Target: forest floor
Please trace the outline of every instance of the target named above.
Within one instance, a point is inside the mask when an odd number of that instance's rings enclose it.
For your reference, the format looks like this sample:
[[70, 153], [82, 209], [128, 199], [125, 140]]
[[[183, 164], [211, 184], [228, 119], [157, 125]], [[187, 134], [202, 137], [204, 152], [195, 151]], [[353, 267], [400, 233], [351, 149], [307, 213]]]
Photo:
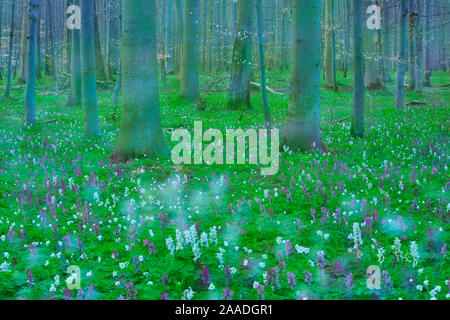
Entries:
[[[0, 299], [220, 299], [224, 298], [245, 299], [449, 299], [450, 279], [449, 256], [446, 251], [450, 243], [449, 125], [450, 78], [448, 73], [434, 72], [432, 78], [433, 88], [425, 88], [424, 94], [406, 93], [406, 109], [399, 111], [393, 109], [394, 82], [384, 91], [375, 91], [366, 96], [366, 135], [362, 140], [350, 137], [350, 120], [337, 121], [351, 115], [352, 79], [338, 76], [339, 92], [322, 91], [321, 126], [329, 154], [282, 152], [280, 172], [272, 177], [260, 176], [258, 166], [209, 166], [205, 165], [175, 166], [168, 160], [140, 160], [116, 166], [109, 161], [118, 131], [118, 123], [112, 115], [120, 116], [120, 108], [114, 113], [112, 86], [99, 89], [99, 107], [102, 136], [97, 138], [82, 138], [81, 108], [66, 108], [67, 90], [59, 90], [49, 82], [38, 83], [37, 116], [39, 123], [31, 128], [23, 128], [23, 88], [15, 84], [12, 99], [0, 98]], [[240, 112], [225, 111], [227, 79], [217, 76], [202, 76], [203, 111], [179, 98], [177, 76], [168, 76], [168, 90], [161, 89], [160, 100], [163, 127], [169, 144], [171, 130], [182, 127], [192, 129], [194, 120], [202, 120], [204, 128], [242, 128], [262, 126], [263, 118], [259, 91], [252, 94], [253, 111]], [[267, 85], [283, 94], [269, 94], [269, 102], [275, 127], [283, 128], [288, 104], [289, 72], [269, 72]], [[68, 266], [80, 267], [80, 290], [67, 288]], [[367, 285], [367, 269], [376, 271]], [[4, 92], [5, 82], [1, 81], [0, 90]]]

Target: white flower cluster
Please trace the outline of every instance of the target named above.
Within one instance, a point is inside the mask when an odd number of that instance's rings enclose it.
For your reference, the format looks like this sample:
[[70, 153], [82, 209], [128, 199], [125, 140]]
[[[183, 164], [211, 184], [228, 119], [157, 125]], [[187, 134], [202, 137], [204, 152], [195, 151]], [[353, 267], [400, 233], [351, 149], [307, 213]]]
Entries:
[[401, 242], [399, 238], [397, 236], [394, 241], [394, 244], [390, 247], [394, 250], [394, 254], [398, 261], [401, 261], [403, 258], [403, 254], [401, 248]]
[[420, 257], [418, 250], [418, 245], [417, 247], [416, 241], [411, 241], [410, 246], [410, 252], [411, 256], [413, 259], [413, 264], [412, 264], [415, 269], [416, 265], [417, 267], [418, 261]]
[[359, 223], [355, 222], [353, 225], [353, 231], [354, 249], [357, 250], [363, 244], [363, 240], [362, 240], [360, 228]]
[[378, 251], [377, 255], [378, 259], [378, 263], [381, 265], [382, 265], [385, 259], [384, 256], [385, 251], [383, 247], [379, 247], [377, 251]]
[[308, 254], [310, 251], [310, 249], [306, 247], [301, 246], [297, 244], [295, 246], [296, 251], [301, 254]]
[[171, 235], [166, 240], [166, 245], [171, 255], [174, 255], [175, 251], [182, 250], [184, 249], [184, 245], [190, 246], [193, 252], [194, 256], [193, 260], [196, 261], [200, 258], [201, 254], [200, 247], [204, 247], [209, 248], [210, 244], [218, 244], [217, 233], [217, 227], [215, 226], [210, 228], [209, 237], [206, 232], [202, 232], [199, 239], [198, 233], [195, 224], [188, 229], [183, 231], [177, 229], [175, 236], [175, 242]]
[[184, 291], [182, 296], [181, 300], [191, 300], [195, 293], [190, 286], [189, 288]]

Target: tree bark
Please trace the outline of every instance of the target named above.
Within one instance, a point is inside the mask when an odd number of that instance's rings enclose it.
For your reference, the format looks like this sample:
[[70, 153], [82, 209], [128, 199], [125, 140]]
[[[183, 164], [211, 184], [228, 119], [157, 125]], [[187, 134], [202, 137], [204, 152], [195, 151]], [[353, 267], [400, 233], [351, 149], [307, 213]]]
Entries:
[[80, 37], [81, 67], [82, 108], [84, 133], [87, 136], [92, 136], [99, 135], [100, 133], [98, 114], [97, 96], [95, 58], [94, 21], [95, 14], [94, 7], [94, 1], [90, 0], [80, 0], [81, 16], [81, 33]]
[[255, 5], [255, 0], [238, 0], [238, 18], [237, 27], [233, 49], [231, 71], [231, 77], [229, 93], [229, 100], [227, 106], [230, 109], [238, 109], [244, 107], [250, 109], [251, 107], [250, 96], [251, 92], [250, 83], [250, 77], [252, 65], [252, 48], [253, 44], [252, 37], [254, 23]]
[[321, 20], [321, 2], [314, 0], [293, 0], [293, 29], [292, 42], [293, 48], [291, 84], [291, 93], [286, 122], [283, 144], [295, 151], [302, 150], [306, 150], [318, 148], [323, 150], [324, 146], [321, 140], [320, 125], [320, 83], [321, 73], [320, 69], [321, 59], [321, 28], [320, 24]]
[[416, 6], [416, 0], [409, 0], [409, 60], [409, 90], [413, 91], [416, 87], [416, 52], [415, 39], [416, 21], [417, 17]]
[[326, 6], [325, 33], [325, 56], [324, 65], [325, 87], [329, 89], [336, 90], [337, 88], [336, 78], [335, 57], [335, 46], [334, 17], [334, 11], [333, 0], [326, 0]]
[[122, 80], [123, 84], [122, 111], [119, 135], [112, 158], [114, 161], [123, 162], [140, 157], [149, 157], [167, 154], [168, 150], [164, 140], [161, 124], [158, 97], [158, 75], [156, 29], [156, 7], [155, 0], [127, 0], [122, 3], [123, 11], [122, 52]]
[[[75, 29], [70, 31], [72, 34], [72, 48], [71, 46], [72, 51], [71, 56], [72, 56], [71, 61], [71, 98], [68, 105], [73, 106], [77, 106], [82, 103], [81, 86], [81, 68], [80, 45], [80, 30]], [[79, 5], [79, 0], [74, 0], [74, 4]]]
[[28, 0], [29, 4], [29, 8], [26, 12], [28, 30], [22, 30], [28, 35], [27, 52], [26, 84], [25, 95], [24, 102], [25, 100], [25, 123], [27, 126], [36, 122], [36, 106], [35, 102], [36, 80], [36, 42], [37, 24], [39, 5], [39, 0]]
[[431, 53], [431, 0], [425, 0], [425, 8], [426, 12], [425, 13], [426, 19], [425, 24], [426, 22], [425, 31], [426, 29], [425, 38], [425, 72], [424, 83], [425, 87], [431, 87], [431, 76], [432, 72]]
[[408, 7], [408, 0], [401, 0], [400, 23], [400, 39], [399, 54], [397, 68], [396, 88], [395, 93], [395, 109], [403, 109], [404, 91], [405, 71], [407, 39], [407, 29]]
[[199, 22], [200, 14], [200, 0], [185, 0], [183, 41], [181, 71], [181, 84], [180, 95], [189, 100], [195, 101], [200, 99], [199, 82], [199, 71], [200, 49], [200, 20]]
[[13, 52], [14, 32], [15, 26], [14, 22], [15, 18], [15, 3], [14, 0], [11, 4], [11, 15], [10, 26], [9, 47], [8, 54], [7, 75], [7, 83], [6, 88], [5, 97], [11, 97], [12, 79], [12, 62]]
[[364, 134], [364, 72], [364, 56], [363, 33], [362, 10], [362, 0], [354, 0], [353, 13], [353, 22], [354, 30], [353, 34], [354, 42], [354, 94], [353, 111], [351, 132], [353, 136], [362, 137]]

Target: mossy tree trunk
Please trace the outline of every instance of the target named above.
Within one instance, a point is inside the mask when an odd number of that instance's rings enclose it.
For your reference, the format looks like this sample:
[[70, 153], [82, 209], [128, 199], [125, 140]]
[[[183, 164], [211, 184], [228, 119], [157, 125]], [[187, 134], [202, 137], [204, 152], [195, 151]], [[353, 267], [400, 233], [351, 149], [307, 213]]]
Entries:
[[422, 14], [423, 10], [422, 9], [423, 5], [422, 0], [417, 0], [417, 8], [416, 13], [417, 11], [416, 28], [415, 36], [416, 54], [416, 91], [421, 92], [423, 91], [423, 45], [422, 22]]
[[326, 0], [325, 21], [325, 40], [324, 67], [325, 87], [333, 90], [337, 89], [336, 77], [335, 56], [335, 42], [334, 19], [334, 7], [333, 0]]
[[[380, 34], [379, 30], [375, 29], [369, 29], [366, 25], [363, 28], [363, 37], [364, 45], [365, 61], [364, 59], [365, 71], [364, 78], [365, 88], [368, 90], [379, 90], [385, 88], [383, 83], [378, 61], [381, 57], [379, 47], [381, 44]], [[367, 8], [372, 2], [365, 0], [363, 7]]]
[[26, 78], [27, 56], [27, 47], [28, 43], [27, 39], [28, 31], [28, 0], [24, 1], [23, 0], [22, 26], [21, 35], [20, 58], [20, 64], [18, 82], [22, 84], [26, 83]]
[[400, 37], [399, 54], [397, 68], [396, 86], [395, 95], [395, 109], [403, 109], [404, 91], [405, 71], [407, 43], [407, 29], [408, 7], [408, 0], [401, 0], [400, 19]]
[[[70, 31], [72, 33], [71, 60], [71, 97], [68, 104], [71, 106], [77, 106], [82, 103], [81, 92], [81, 68], [80, 45], [80, 30], [74, 29]], [[74, 5], [79, 5], [79, 0], [74, 0]]]
[[432, 15], [431, 8], [431, 0], [425, 0], [425, 36], [425, 72], [424, 83], [425, 87], [431, 87], [432, 62], [431, 61], [431, 13]]
[[25, 105], [25, 124], [29, 125], [36, 122], [36, 106], [35, 102], [36, 80], [36, 48], [37, 28], [39, 4], [39, 0], [27, 0], [29, 3], [29, 7], [26, 14], [28, 30], [23, 30], [27, 35], [27, 61], [26, 74]]
[[180, 95], [189, 100], [196, 101], [200, 99], [199, 81], [200, 43], [201, 39], [200, 34], [200, 0], [185, 0], [184, 5], [184, 26], [182, 51], [181, 72], [181, 84]]
[[105, 63], [102, 51], [101, 44], [99, 28], [98, 21], [98, 17], [96, 1], [94, 0], [90, 0], [93, 2], [94, 8], [93, 24], [94, 26], [94, 35], [95, 55], [95, 59], [96, 77], [100, 80], [105, 81], [109, 81], [109, 76], [106, 71], [105, 67]]
[[383, 69], [382, 67], [383, 75], [383, 82], [386, 83], [393, 81], [390, 74], [391, 62], [390, 64], [391, 41], [392, 26], [391, 22], [392, 10], [392, 4], [387, 0], [381, 0], [382, 10], [382, 38], [383, 52], [382, 59]]
[[96, 78], [95, 57], [94, 30], [94, 18], [95, 14], [94, 9], [94, 1], [90, 0], [80, 0], [81, 16], [81, 33], [80, 37], [81, 67], [82, 108], [84, 133], [87, 136], [91, 136], [100, 135], [98, 112]]
[[8, 53], [7, 72], [7, 81], [6, 88], [5, 97], [10, 97], [12, 86], [12, 60], [13, 52], [14, 32], [15, 26], [14, 22], [15, 18], [15, 3], [14, 0], [11, 4], [11, 17], [10, 24], [9, 45]]
[[250, 85], [250, 77], [252, 65], [252, 36], [254, 24], [255, 6], [255, 0], [238, 0], [238, 20], [233, 49], [231, 69], [231, 78], [229, 92], [229, 98], [227, 106], [230, 109], [237, 109], [242, 107], [250, 109], [251, 108], [250, 97], [251, 90]]
[[122, 15], [122, 46], [121, 50], [122, 64], [122, 80], [123, 86], [121, 122], [119, 134], [112, 159], [118, 162], [122, 162], [141, 157], [149, 157], [167, 154], [168, 151], [162, 130], [158, 98], [158, 74], [156, 28], [156, 7], [155, 0], [127, 0], [122, 2], [123, 17]]
[[351, 132], [353, 136], [362, 137], [364, 133], [364, 61], [363, 29], [362, 14], [362, 0], [353, 0], [353, 22], [354, 30], [353, 28], [354, 50], [354, 93], [353, 110]]
[[417, 18], [416, 5], [416, 0], [409, 0], [409, 37], [408, 41], [409, 45], [409, 85], [409, 90], [414, 91], [416, 88], [416, 51], [415, 40], [416, 22]]
[[293, 13], [292, 58], [291, 92], [284, 135], [283, 140], [283, 144], [287, 146], [292, 150], [307, 150], [315, 148], [325, 149], [321, 139], [320, 126], [320, 89], [321, 67], [321, 1], [311, 0], [294, 0], [292, 10]]

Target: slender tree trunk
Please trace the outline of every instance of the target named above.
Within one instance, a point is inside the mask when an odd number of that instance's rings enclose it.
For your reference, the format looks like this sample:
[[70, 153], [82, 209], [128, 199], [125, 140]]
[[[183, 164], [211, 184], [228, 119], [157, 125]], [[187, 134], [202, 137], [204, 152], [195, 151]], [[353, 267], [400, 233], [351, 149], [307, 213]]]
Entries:
[[36, 70], [37, 74], [37, 78], [39, 81], [42, 77], [42, 61], [41, 42], [41, 11], [42, 5], [40, 5], [38, 12], [37, 31], [37, 65]]
[[[71, 98], [68, 104], [71, 106], [77, 106], [82, 103], [81, 74], [81, 67], [80, 44], [80, 30], [75, 29], [70, 31], [72, 34], [72, 45], [71, 50], [72, 48], [71, 71]], [[74, 4], [79, 5], [79, 0], [74, 0]]]
[[314, 148], [325, 149], [321, 139], [320, 126], [320, 82], [321, 70], [320, 66], [321, 62], [321, 28], [320, 24], [321, 20], [321, 2], [314, 0], [293, 0], [293, 33], [292, 38], [293, 54], [292, 58], [291, 93], [283, 141], [291, 150], [306, 150]]
[[84, 134], [87, 136], [92, 136], [99, 135], [100, 133], [98, 114], [97, 96], [95, 58], [94, 21], [95, 14], [94, 7], [94, 1], [90, 0], [80, 0], [81, 14], [81, 28], [80, 41], [81, 63], [81, 77], [82, 99], [82, 107]]
[[407, 39], [407, 30], [408, 8], [408, 0], [401, 0], [400, 23], [400, 38], [399, 55], [397, 69], [396, 87], [395, 96], [395, 109], [403, 109], [404, 91], [405, 71]]
[[393, 82], [390, 74], [390, 63], [391, 41], [391, 35], [392, 31], [391, 22], [391, 15], [392, 11], [391, 4], [388, 0], [381, 0], [382, 6], [382, 40], [383, 52], [382, 59], [383, 69], [382, 67], [383, 73], [383, 83]]
[[288, 29], [289, 9], [289, 5], [288, 0], [283, 0], [282, 16], [281, 39], [282, 52], [280, 53], [282, 54], [281, 59], [281, 68], [282, 70], [286, 70], [289, 68], [288, 63], [289, 58], [288, 57]]
[[93, 27], [94, 25], [94, 39], [95, 53], [95, 57], [96, 77], [100, 80], [105, 81], [109, 81], [109, 76], [106, 72], [105, 68], [105, 64], [102, 51], [100, 37], [98, 21], [98, 15], [96, 5], [96, 1], [94, 0], [90, 0], [93, 2], [94, 6]]
[[362, 14], [362, 0], [354, 0], [353, 13], [353, 22], [354, 30], [353, 34], [354, 42], [354, 94], [353, 111], [351, 132], [353, 136], [362, 137], [364, 133], [364, 61], [363, 29]]
[[263, 18], [262, 5], [261, 0], [256, 0], [258, 33], [259, 51], [260, 68], [261, 76], [260, 74], [261, 82], [261, 93], [263, 109], [264, 110], [265, 126], [267, 130], [271, 130], [271, 120], [270, 111], [268, 103], [266, 85], [265, 62], [264, 46], [263, 35]]
[[155, 0], [124, 0], [123, 5], [123, 33], [122, 37], [123, 97], [120, 130], [112, 159], [121, 162], [140, 157], [152, 157], [168, 153], [161, 125], [158, 97], [158, 84], [156, 26], [156, 7]]
[[28, 24], [28, 0], [24, 0], [22, 6], [23, 4], [22, 13], [22, 26], [21, 35], [20, 58], [20, 65], [18, 82], [23, 85], [26, 81], [27, 53], [27, 48], [28, 40], [27, 42]]
[[180, 95], [189, 100], [200, 100], [199, 81], [200, 39], [200, 0], [185, 0], [183, 45], [182, 50], [181, 79], [181, 86]]
[[[0, 39], [3, 39], [3, 31], [2, 27], [3, 21], [2, 19], [3, 15], [3, 3], [4, 2], [0, 1]], [[0, 80], [3, 80], [3, 60], [4, 59], [0, 58]], [[4, 56], [3, 55], [2, 46], [3, 44], [1, 40], [0, 43], [0, 55]]]
[[165, 29], [166, 9], [166, 5], [165, 0], [161, 0], [161, 13], [160, 34], [160, 39], [161, 57], [160, 61], [161, 71], [161, 80], [163, 84], [164, 90], [167, 90], [166, 69], [167, 56], [166, 55], [166, 47], [167, 45], [165, 39]]
[[325, 83], [325, 87], [334, 90], [338, 89], [337, 88], [335, 68], [335, 52], [334, 40], [335, 36], [334, 29], [334, 17], [333, 0], [326, 0], [325, 36], [325, 52], [324, 69]]
[[175, 0], [176, 8], [176, 35], [177, 49], [177, 53], [176, 66], [177, 70], [181, 70], [181, 64], [182, 54], [184, 25], [183, 8], [183, 4], [182, 0]]
[[53, 7], [52, 0], [47, 0], [46, 4], [46, 15], [47, 19], [46, 24], [47, 49], [46, 54], [47, 61], [46, 66], [47, 75], [52, 76], [55, 83], [56, 83], [56, 71], [55, 54], [55, 50], [53, 30]]
[[424, 83], [425, 87], [431, 87], [431, 76], [432, 72], [431, 53], [431, 0], [425, 0], [425, 7], [426, 11], [425, 13], [426, 19], [425, 24], [426, 22], [425, 31], [426, 29], [425, 38], [425, 72]]
[[417, 9], [416, 11], [417, 13], [415, 38], [416, 52], [416, 91], [421, 92], [423, 91], [423, 45], [422, 22], [422, 15], [423, 9], [422, 11], [423, 5], [422, 0], [417, 0]]
[[13, 52], [14, 32], [15, 26], [14, 22], [15, 18], [15, 3], [14, 0], [11, 4], [11, 17], [10, 26], [9, 47], [8, 54], [7, 75], [7, 83], [6, 88], [5, 97], [11, 97], [12, 81], [12, 64]]
[[112, 75], [111, 54], [111, 38], [112, 34], [111, 30], [112, 10], [112, 4], [109, 4], [107, 8], [106, 8], [105, 29], [105, 74], [107, 75], [108, 79], [110, 79]]
[[250, 77], [252, 65], [252, 36], [254, 24], [255, 0], [238, 0], [238, 20], [234, 43], [231, 70], [231, 77], [229, 93], [229, 99], [227, 107], [230, 109], [237, 109], [243, 107], [250, 109], [251, 107], [250, 96], [251, 91], [250, 84]]
[[168, 11], [167, 20], [167, 56], [168, 54], [167, 63], [167, 73], [169, 74], [173, 74], [174, 72], [174, 50], [173, 45], [174, 47], [173, 34], [173, 0], [167, 0], [167, 13]]
[[25, 117], [24, 121], [26, 125], [32, 124], [36, 122], [36, 106], [35, 102], [36, 80], [36, 40], [37, 24], [39, 5], [39, 0], [29, 0], [29, 10], [26, 11], [26, 17], [29, 19], [27, 24], [28, 26], [28, 30], [24, 30], [22, 31], [28, 34], [27, 55], [26, 81], [25, 98], [24, 97], [25, 105]]
[[417, 17], [416, 6], [416, 0], [409, 0], [409, 60], [409, 90], [413, 91], [416, 87], [416, 64], [415, 39], [416, 21]]
[[343, 55], [344, 55], [343, 59], [344, 63], [344, 78], [346, 78], [349, 70], [349, 65], [350, 45], [350, 35], [351, 25], [350, 20], [351, 22], [350, 16], [351, 12], [350, 7], [350, 1], [352, 0], [343, 0], [345, 1], [344, 6], [344, 51]]

